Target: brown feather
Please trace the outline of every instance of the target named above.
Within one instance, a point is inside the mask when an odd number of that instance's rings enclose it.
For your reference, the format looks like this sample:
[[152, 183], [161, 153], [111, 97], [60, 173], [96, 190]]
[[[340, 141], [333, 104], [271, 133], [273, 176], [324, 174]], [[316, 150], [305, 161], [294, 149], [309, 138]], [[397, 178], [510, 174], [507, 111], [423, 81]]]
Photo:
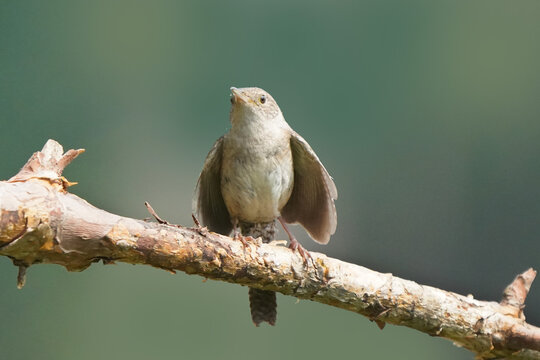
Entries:
[[337, 190], [335, 184], [315, 153], [306, 141], [293, 130], [290, 141], [293, 159], [294, 175], [294, 186], [291, 196], [281, 212], [283, 219], [288, 223], [300, 223], [307, 231], [314, 240], [322, 244], [328, 243], [331, 235], [335, 232], [337, 224], [337, 215], [334, 202], [337, 197]]
[[196, 206], [197, 212], [201, 219], [202, 223], [212, 231], [225, 235], [229, 235], [233, 227], [232, 223], [221, 192], [221, 168], [223, 148], [223, 136], [216, 141], [216, 142], [207, 156], [197, 184], [196, 197]]

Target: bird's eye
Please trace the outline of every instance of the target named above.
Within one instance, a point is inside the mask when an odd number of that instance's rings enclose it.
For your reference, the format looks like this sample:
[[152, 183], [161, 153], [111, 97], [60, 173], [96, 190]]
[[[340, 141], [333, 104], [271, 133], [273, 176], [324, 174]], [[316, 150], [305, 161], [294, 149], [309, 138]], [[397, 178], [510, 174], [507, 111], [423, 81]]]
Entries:
[[263, 93], [263, 95], [261, 95], [259, 100], [261, 104], [264, 104], [266, 101], [266, 97]]
[[235, 96], [232, 94], [231, 93], [230, 100], [231, 104], [234, 104], [235, 102]]

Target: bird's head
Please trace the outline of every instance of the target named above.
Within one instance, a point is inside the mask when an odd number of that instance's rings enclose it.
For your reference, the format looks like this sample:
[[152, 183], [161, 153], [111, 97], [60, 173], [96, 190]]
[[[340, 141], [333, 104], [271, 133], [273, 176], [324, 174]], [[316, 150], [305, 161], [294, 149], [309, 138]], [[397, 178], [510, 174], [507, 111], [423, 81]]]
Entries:
[[231, 87], [231, 122], [233, 125], [238, 124], [258, 122], [264, 123], [272, 120], [281, 115], [281, 110], [271, 95], [262, 89], [254, 87], [240, 88]]

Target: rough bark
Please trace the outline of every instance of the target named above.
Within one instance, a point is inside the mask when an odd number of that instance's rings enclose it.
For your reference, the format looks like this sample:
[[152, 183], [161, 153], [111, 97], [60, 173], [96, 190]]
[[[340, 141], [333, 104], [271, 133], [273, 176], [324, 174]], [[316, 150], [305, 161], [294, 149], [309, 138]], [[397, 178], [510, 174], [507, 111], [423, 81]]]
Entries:
[[179, 270], [209, 278], [277, 292], [330, 305], [361, 314], [376, 322], [381, 328], [387, 323], [406, 326], [431, 335], [443, 337], [471, 351], [479, 358], [540, 359], [540, 328], [527, 324], [523, 312], [524, 302], [536, 272], [530, 269], [520, 275], [506, 288], [501, 303], [482, 301], [373, 271], [360, 266], [343, 262], [318, 253], [312, 253], [314, 262], [306, 265], [298, 254], [278, 244], [265, 244], [256, 240], [245, 245], [228, 237], [218, 235], [198, 226], [192, 228], [121, 217], [97, 208], [66, 190], [72, 184], [60, 175], [63, 170], [82, 150], [71, 150], [64, 154], [60, 144], [50, 139], [41, 152], [35, 153], [17, 175], [7, 181], [0, 182], [0, 255], [9, 256], [20, 269], [17, 284], [23, 286], [27, 267], [40, 263], [51, 263], [64, 266], [70, 271], [80, 271], [100, 260], [106, 263], [120, 261], [135, 264], [145, 264], [171, 271]]

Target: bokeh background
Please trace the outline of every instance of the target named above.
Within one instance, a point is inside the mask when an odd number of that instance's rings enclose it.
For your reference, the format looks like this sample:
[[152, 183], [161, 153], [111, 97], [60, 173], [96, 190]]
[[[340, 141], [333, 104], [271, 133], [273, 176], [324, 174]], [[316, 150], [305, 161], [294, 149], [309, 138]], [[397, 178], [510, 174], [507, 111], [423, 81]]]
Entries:
[[[531, 267], [540, 268], [540, 2], [534, 1], [194, 1], [0, 1], [0, 179], [10, 178], [51, 137], [67, 147], [88, 149], [64, 172], [68, 179], [80, 183], [69, 190], [105, 210], [135, 218], [148, 217], [143, 202], [148, 200], [165, 219], [190, 226], [192, 193], [204, 159], [213, 142], [228, 129], [229, 86], [261, 86], [275, 96], [291, 126], [308, 140], [335, 179], [340, 194], [338, 230], [327, 247], [313, 244], [299, 227], [294, 230], [306, 248], [422, 283], [488, 300], [499, 300], [503, 289], [517, 273]], [[3, 359], [142, 359], [155, 358], [204, 359], [349, 358], [472, 359], [472, 355], [448, 342], [401, 327], [387, 326], [382, 332], [364, 317], [326, 306], [279, 295], [278, 326], [254, 328], [249, 318], [247, 288], [180, 274], [175, 276], [153, 268], [120, 264], [113, 266], [94, 265], [83, 273], [69, 273], [59, 266], [41, 265], [30, 268], [26, 287], [20, 291], [15, 288], [16, 269], [7, 258], [0, 258], [0, 349]], [[526, 314], [530, 322], [540, 326], [540, 284], [535, 283], [527, 300]]]

